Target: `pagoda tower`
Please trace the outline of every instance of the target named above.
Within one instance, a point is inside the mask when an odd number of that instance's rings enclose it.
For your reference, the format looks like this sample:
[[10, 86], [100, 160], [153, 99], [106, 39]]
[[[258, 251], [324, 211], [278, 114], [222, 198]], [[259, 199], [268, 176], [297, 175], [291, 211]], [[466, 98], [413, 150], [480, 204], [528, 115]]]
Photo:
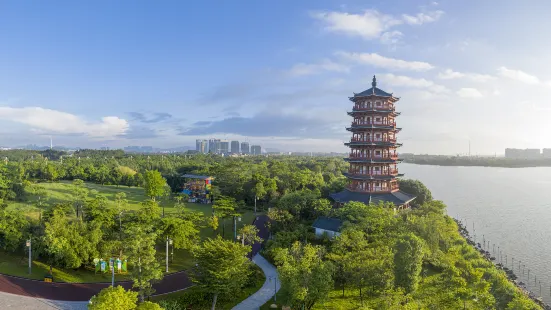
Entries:
[[344, 175], [348, 178], [349, 183], [346, 189], [338, 193], [330, 194], [337, 203], [341, 204], [351, 201], [356, 201], [366, 203], [392, 202], [398, 209], [409, 207], [409, 204], [415, 197], [399, 190], [398, 178], [404, 175], [398, 173], [397, 164], [401, 161], [398, 157], [397, 148], [402, 145], [397, 142], [396, 135], [402, 129], [396, 127], [396, 117], [401, 114], [395, 111], [395, 104], [400, 99], [376, 87], [378, 83], [374, 75], [371, 88], [359, 93], [354, 93], [354, 97], [348, 97], [354, 104], [352, 111], [347, 114], [353, 117], [352, 125], [346, 129], [352, 133], [351, 141], [344, 144], [351, 149], [348, 158], [344, 159], [350, 163], [349, 171]]

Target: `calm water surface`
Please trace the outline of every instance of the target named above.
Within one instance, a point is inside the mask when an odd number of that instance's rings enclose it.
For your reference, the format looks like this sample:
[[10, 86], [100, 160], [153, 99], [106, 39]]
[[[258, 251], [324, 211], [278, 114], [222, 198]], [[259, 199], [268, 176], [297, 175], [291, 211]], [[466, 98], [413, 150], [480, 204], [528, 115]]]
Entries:
[[[539, 296], [540, 292], [540, 281], [542, 295], [547, 304], [551, 302], [551, 167], [529, 168], [456, 167], [452, 167], [406, 164], [399, 164], [400, 173], [405, 173], [405, 178], [418, 179], [430, 189], [435, 199], [441, 200], [448, 206], [447, 211], [448, 215], [466, 221], [471, 236], [476, 234], [476, 241], [482, 243], [483, 237], [492, 244], [489, 249], [491, 253], [494, 243], [496, 251], [501, 249], [504, 265], [507, 254], [507, 267], [513, 267], [511, 258], [514, 258], [514, 270], [519, 279], [528, 285], [532, 292]], [[521, 261], [521, 267], [519, 273], [519, 261]], [[528, 268], [530, 273], [528, 279]]]

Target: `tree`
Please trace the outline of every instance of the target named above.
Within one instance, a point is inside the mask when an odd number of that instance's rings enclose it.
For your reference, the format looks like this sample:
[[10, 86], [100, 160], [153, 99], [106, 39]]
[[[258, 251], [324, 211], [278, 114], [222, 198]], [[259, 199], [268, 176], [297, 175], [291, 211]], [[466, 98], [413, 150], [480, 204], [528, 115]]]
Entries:
[[99, 223], [88, 223], [81, 221], [69, 221], [63, 209], [58, 207], [53, 210], [53, 213], [45, 224], [43, 240], [45, 247], [45, 252], [49, 255], [52, 262], [56, 265], [67, 268], [78, 268], [85, 264], [90, 264], [94, 258], [99, 256], [98, 245], [101, 241], [103, 236]]
[[24, 238], [27, 237], [23, 234], [27, 231], [28, 226], [28, 222], [24, 215], [18, 211], [10, 210], [6, 210], [0, 207], [0, 248], [9, 251], [14, 252], [23, 245]]
[[151, 200], [155, 201], [156, 197], [160, 197], [164, 195], [165, 191], [166, 180], [164, 179], [159, 171], [150, 170], [145, 172], [144, 179], [144, 187], [146, 196], [150, 197]]
[[256, 242], [260, 242], [259, 243], [263, 241], [258, 235], [259, 231], [257, 227], [254, 225], [247, 224], [242, 227], [238, 232], [238, 234], [242, 236], [243, 244], [248, 244], [252, 245]]
[[146, 301], [141, 303], [137, 306], [136, 310], [163, 310], [163, 309], [159, 304], [148, 301]]
[[318, 302], [324, 299], [333, 288], [333, 281], [332, 276], [333, 266], [331, 262], [323, 260], [323, 249], [319, 246], [314, 246], [309, 244], [303, 245], [296, 241], [290, 249], [279, 249], [275, 255], [275, 260], [278, 266], [278, 271], [280, 275], [283, 293], [289, 304], [295, 309], [311, 309]]
[[82, 217], [83, 217], [82, 211], [88, 197], [88, 190], [85, 186], [84, 180], [76, 179], [72, 182], [73, 186], [73, 199], [77, 217], [78, 218], [80, 213], [81, 218]]
[[111, 286], [101, 290], [98, 294], [92, 297], [88, 306], [88, 310], [132, 310], [136, 308], [136, 304], [137, 298], [138, 293], [130, 290], [126, 291], [122, 286], [117, 286], [115, 287]]
[[42, 186], [37, 184], [34, 184], [29, 187], [29, 189], [32, 195], [34, 195], [37, 199], [36, 203], [38, 208], [42, 208], [43, 203], [47, 200], [48, 195], [48, 191]]
[[419, 206], [423, 204], [432, 200], [432, 195], [429, 189], [421, 182], [417, 180], [407, 179], [403, 179], [399, 181], [400, 189], [407, 193], [411, 194], [417, 197], [410, 203], [414, 206]]
[[192, 221], [176, 217], [166, 217], [161, 219], [161, 232], [163, 232], [158, 235], [162, 238], [161, 243], [167, 237], [173, 240], [174, 248], [179, 249], [189, 249], [197, 243], [199, 238], [199, 232], [198, 228], [194, 222]]
[[208, 238], [202, 245], [193, 249], [192, 252], [195, 259], [198, 263], [196, 267], [192, 269], [190, 275], [193, 281], [205, 290], [213, 295], [212, 310], [214, 310], [219, 295], [225, 295], [234, 293], [240, 290], [246, 283], [251, 272], [250, 263], [246, 256], [250, 250], [250, 246], [242, 246], [236, 243], [223, 239], [219, 236], [215, 239]]
[[416, 290], [419, 278], [422, 268], [422, 263], [424, 252], [423, 250], [424, 244], [423, 240], [412, 234], [406, 234], [397, 241], [395, 246], [394, 265], [395, 285], [404, 288], [407, 294]]
[[151, 227], [146, 225], [140, 225], [133, 225], [128, 228], [126, 232], [127, 237], [125, 241], [126, 251], [129, 263], [133, 266], [131, 273], [131, 277], [133, 282], [133, 287], [138, 288], [139, 298], [142, 303], [145, 297], [151, 295], [155, 291], [152, 287], [152, 282], [163, 278], [163, 274], [159, 264], [156, 259], [155, 241], [157, 236], [155, 232], [151, 231]]
[[118, 216], [119, 222], [119, 240], [122, 240], [122, 215], [127, 205], [128, 201], [126, 198], [126, 194], [124, 192], [120, 192], [115, 195], [115, 197], [116, 211]]
[[231, 197], [221, 196], [215, 202], [212, 208], [214, 214], [218, 219], [222, 219], [223, 232], [222, 233], [225, 237], [225, 219], [232, 216], [236, 215], [235, 209], [237, 205], [235, 199]]

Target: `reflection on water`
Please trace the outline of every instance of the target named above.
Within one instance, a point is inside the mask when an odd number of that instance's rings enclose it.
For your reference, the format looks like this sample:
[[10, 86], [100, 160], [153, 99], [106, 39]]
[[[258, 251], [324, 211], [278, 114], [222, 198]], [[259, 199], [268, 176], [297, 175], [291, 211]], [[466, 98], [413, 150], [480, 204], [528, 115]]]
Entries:
[[[477, 242], [482, 242], [482, 237], [491, 244], [489, 249], [492, 253], [494, 243], [497, 252], [498, 246], [502, 253], [504, 265], [507, 254], [507, 267], [512, 268], [512, 258], [516, 264], [514, 270], [520, 281], [526, 283], [532, 292], [539, 296], [541, 281], [542, 295], [545, 302], [551, 303], [551, 241], [551, 190], [551, 167], [531, 168], [454, 167], [402, 164], [399, 167], [401, 173], [405, 173], [405, 178], [418, 179], [430, 189], [435, 199], [441, 200], [448, 206], [447, 215], [466, 221], [471, 236], [477, 235]], [[519, 260], [522, 268], [519, 273]], [[526, 277], [530, 269], [530, 278]], [[521, 265], [525, 265], [524, 274], [523, 269]]]

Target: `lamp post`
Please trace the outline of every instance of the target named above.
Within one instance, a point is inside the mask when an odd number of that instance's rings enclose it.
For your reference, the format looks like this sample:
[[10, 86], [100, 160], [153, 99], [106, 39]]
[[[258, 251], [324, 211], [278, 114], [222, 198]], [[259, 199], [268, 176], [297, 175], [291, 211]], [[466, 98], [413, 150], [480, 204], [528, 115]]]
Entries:
[[254, 205], [254, 212], [256, 218], [257, 215], [257, 198], [255, 194]]
[[[169, 269], [169, 263], [168, 259], [169, 251], [169, 244], [172, 245], [173, 241], [174, 240], [170, 239], [167, 235], [166, 240], [166, 271], [164, 272], [168, 273]], [[173, 256], [173, 252], [172, 250], [172, 254]]]
[[110, 258], [111, 267], [112, 275], [112, 285], [114, 288], [115, 276], [115, 272], [114, 274], [115, 266], [115, 260], [114, 258]]
[[241, 222], [241, 217], [236, 215], [234, 217], [234, 241], [238, 240], [237, 239], [237, 221]]
[[32, 243], [31, 238], [29, 238], [26, 243], [26, 245], [29, 249], [28, 254], [29, 252], [28, 261], [28, 273], [31, 274], [32, 272], [32, 258], [31, 260], [32, 254]]

